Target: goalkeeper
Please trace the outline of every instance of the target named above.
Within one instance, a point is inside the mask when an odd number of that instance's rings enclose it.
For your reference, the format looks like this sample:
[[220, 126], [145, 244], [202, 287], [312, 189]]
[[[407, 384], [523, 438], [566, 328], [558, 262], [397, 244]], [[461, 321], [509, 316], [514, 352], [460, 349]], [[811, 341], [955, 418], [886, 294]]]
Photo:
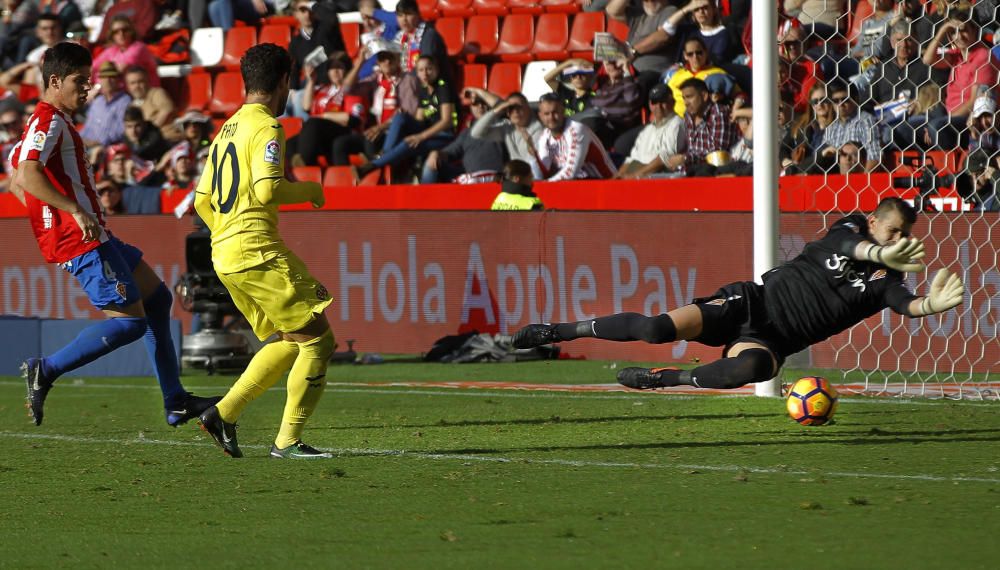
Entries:
[[917, 212], [901, 198], [885, 198], [871, 215], [854, 214], [837, 221], [822, 239], [808, 243], [800, 255], [763, 275], [763, 285], [752, 282], [731, 283], [714, 293], [668, 313], [650, 317], [635, 313], [622, 313], [574, 323], [527, 325], [512, 337], [513, 347], [525, 348], [586, 337], [617, 341], [639, 340], [654, 344], [685, 340], [723, 347], [723, 359], [688, 370], [631, 367], [620, 370], [618, 382], [633, 389], [648, 389], [681, 385], [727, 390], [774, 377], [786, 357], [842, 331], [887, 307], [903, 315], [915, 318], [950, 310], [963, 302], [964, 286], [959, 276], [941, 268], [934, 277], [928, 297], [913, 296], [903, 281], [903, 273], [924, 271], [924, 247], [919, 239], [909, 237]]

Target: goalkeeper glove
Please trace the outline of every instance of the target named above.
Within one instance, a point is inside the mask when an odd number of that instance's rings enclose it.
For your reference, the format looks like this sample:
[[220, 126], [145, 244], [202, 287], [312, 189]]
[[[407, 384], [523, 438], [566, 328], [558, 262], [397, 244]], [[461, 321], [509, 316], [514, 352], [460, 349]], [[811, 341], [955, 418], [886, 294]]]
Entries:
[[925, 256], [924, 246], [918, 238], [904, 238], [889, 246], [874, 245], [867, 250], [866, 256], [870, 261], [882, 264], [893, 269], [903, 272], [919, 272], [924, 270], [925, 266], [920, 260]]
[[934, 314], [943, 312], [962, 304], [965, 292], [963, 282], [957, 273], [952, 273], [947, 269], [942, 268], [937, 272], [931, 284], [930, 292], [922, 302], [922, 309], [925, 314]]

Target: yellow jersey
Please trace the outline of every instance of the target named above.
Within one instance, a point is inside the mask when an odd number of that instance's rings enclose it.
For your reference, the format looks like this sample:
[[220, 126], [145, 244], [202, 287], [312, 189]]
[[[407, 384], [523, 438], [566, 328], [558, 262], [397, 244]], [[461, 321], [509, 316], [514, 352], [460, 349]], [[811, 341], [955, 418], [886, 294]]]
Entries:
[[262, 204], [253, 190], [253, 185], [262, 180], [284, 177], [285, 136], [280, 124], [264, 104], [245, 104], [222, 126], [209, 148], [207, 161], [196, 189], [195, 208], [210, 230], [212, 237], [212, 261], [218, 273], [232, 273], [252, 268], [289, 251], [277, 232], [277, 203]]

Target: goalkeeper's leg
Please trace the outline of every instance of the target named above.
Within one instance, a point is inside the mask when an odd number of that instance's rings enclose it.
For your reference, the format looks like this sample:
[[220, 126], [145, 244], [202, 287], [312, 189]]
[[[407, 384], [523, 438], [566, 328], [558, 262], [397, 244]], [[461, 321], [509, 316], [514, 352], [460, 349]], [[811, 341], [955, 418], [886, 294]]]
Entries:
[[616, 341], [642, 341], [655, 344], [694, 339], [702, 332], [702, 313], [697, 305], [687, 305], [667, 313], [649, 317], [636, 313], [626, 312], [579, 322], [551, 324], [534, 324], [526, 326], [513, 335], [512, 344], [517, 348], [527, 348], [555, 342], [566, 341], [587, 337]]
[[733, 346], [726, 357], [690, 370], [664, 369], [651, 369], [632, 367], [622, 369], [617, 375], [619, 383], [632, 388], [645, 389], [684, 385], [702, 388], [723, 389], [733, 389], [751, 383], [767, 381], [776, 374], [778, 363], [772, 352], [761, 344], [745, 342]]

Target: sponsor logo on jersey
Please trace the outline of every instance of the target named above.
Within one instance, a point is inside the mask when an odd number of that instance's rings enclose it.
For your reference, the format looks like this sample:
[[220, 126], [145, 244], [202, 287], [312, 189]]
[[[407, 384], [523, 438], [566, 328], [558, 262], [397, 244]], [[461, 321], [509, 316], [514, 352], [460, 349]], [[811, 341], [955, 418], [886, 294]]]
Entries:
[[727, 301], [740, 299], [743, 296], [739, 295], [732, 295], [725, 298], [719, 298], [713, 299], [705, 303], [706, 305], [719, 306], [724, 305]]
[[836, 272], [835, 279], [847, 279], [852, 287], [859, 288], [862, 292], [866, 291], [866, 286], [864, 282], [864, 274], [855, 271], [847, 256], [833, 254], [830, 258], [826, 260], [825, 265], [829, 270]]
[[34, 135], [29, 146], [30, 150], [38, 151], [42, 151], [44, 149], [46, 138], [46, 134], [41, 131], [37, 131]]
[[879, 269], [870, 276], [868, 280], [869, 282], [885, 278], [887, 275], [887, 271], [884, 269]]
[[263, 160], [266, 162], [276, 165], [280, 165], [280, 143], [275, 139], [273, 139], [265, 145]]

